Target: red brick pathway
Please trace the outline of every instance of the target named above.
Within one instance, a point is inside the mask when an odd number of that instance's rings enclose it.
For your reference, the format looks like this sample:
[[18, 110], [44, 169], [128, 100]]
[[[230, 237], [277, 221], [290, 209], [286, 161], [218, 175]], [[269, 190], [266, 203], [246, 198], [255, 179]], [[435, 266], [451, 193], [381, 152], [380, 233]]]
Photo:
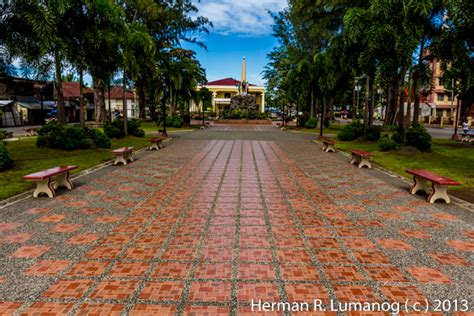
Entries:
[[264, 140], [230, 140], [194, 141], [180, 140], [163, 151], [146, 155], [136, 162], [90, 182], [53, 200], [45, 200], [41, 208], [26, 208], [0, 223], [1, 267], [2, 272], [0, 314], [52, 314], [107, 315], [125, 313], [133, 315], [192, 315], [251, 314], [250, 300], [276, 302], [283, 301], [312, 303], [315, 298], [325, 304], [332, 302], [430, 302], [434, 304], [436, 299], [472, 299], [473, 227], [461, 220], [431, 206], [366, 172], [353, 168], [344, 160], [321, 152], [319, 147], [306, 141], [281, 143]]

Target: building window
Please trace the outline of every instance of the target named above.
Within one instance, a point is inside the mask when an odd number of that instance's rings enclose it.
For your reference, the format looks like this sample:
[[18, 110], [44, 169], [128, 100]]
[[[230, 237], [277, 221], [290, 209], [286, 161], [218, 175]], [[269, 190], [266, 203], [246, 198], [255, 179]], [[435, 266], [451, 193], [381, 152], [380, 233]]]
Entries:
[[224, 96], [224, 98], [231, 98], [230, 93], [225, 93]]
[[444, 78], [441, 77], [437, 80], [440, 80], [438, 82], [439, 86], [444, 86], [445, 83]]
[[438, 93], [437, 96], [437, 101], [444, 101], [444, 93]]
[[453, 98], [451, 93], [449, 93], [448, 96], [448, 101], [453, 101]]

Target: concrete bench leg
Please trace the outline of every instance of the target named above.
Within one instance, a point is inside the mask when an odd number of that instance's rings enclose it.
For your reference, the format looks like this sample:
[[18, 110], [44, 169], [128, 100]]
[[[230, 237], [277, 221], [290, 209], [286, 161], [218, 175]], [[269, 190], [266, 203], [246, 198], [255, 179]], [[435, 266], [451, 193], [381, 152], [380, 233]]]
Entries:
[[419, 191], [423, 191], [427, 194], [430, 194], [430, 187], [429, 187], [424, 179], [414, 176], [413, 179], [414, 179], [414, 183], [411, 188], [410, 190], [410, 194], [415, 194]]
[[361, 168], [365, 166], [369, 168], [370, 169], [371, 167], [370, 158], [366, 157], [361, 157], [359, 162], [358, 167]]
[[359, 164], [360, 160], [360, 157], [358, 155], [352, 154], [352, 158], [350, 162], [352, 164]]
[[68, 173], [58, 175], [56, 178], [53, 188], [56, 189], [60, 187], [65, 187], [70, 190], [73, 188], [73, 185], [69, 178], [69, 172], [66, 172]]
[[334, 146], [329, 144], [326, 149], [325, 151], [328, 152], [336, 152], [335, 148], [334, 147]]
[[158, 145], [159, 149], [165, 148], [164, 147], [163, 142], [161, 141], [157, 143], [159, 144]]
[[432, 193], [428, 196], [427, 201], [430, 203], [434, 203], [436, 200], [441, 199], [445, 201], [448, 205], [451, 201], [449, 196], [447, 192], [448, 187], [440, 185], [434, 184], [432, 186]]
[[125, 155], [117, 155], [115, 160], [114, 165], [119, 165], [117, 164], [122, 163], [123, 165], [127, 165], [127, 161], [124, 156]]
[[48, 195], [48, 197], [52, 198], [56, 195], [53, 187], [51, 182], [51, 178], [47, 178], [49, 179], [41, 181], [36, 181], [36, 184], [37, 186], [33, 194], [33, 197], [36, 198], [42, 193], [44, 193]]
[[159, 150], [160, 148], [158, 144], [159, 143], [154, 143], [150, 145], [148, 149], [151, 150]]
[[130, 153], [126, 154], [125, 160], [126, 159], [128, 161], [133, 162], [134, 160], [132, 153], [131, 151]]
[[322, 147], [322, 151], [326, 151], [327, 147], [327, 145], [323, 143]]

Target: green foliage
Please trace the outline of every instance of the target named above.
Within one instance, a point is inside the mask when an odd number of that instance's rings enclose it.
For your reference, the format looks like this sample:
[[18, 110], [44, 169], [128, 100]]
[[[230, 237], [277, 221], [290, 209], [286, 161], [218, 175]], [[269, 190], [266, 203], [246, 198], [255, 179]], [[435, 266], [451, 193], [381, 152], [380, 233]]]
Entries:
[[380, 139], [381, 133], [381, 127], [379, 126], [371, 126], [367, 131], [366, 138], [367, 140], [372, 141], [376, 141]]
[[409, 130], [406, 135], [407, 143], [408, 145], [413, 146], [422, 151], [431, 151], [431, 144], [432, 140], [431, 136], [426, 130], [424, 127], [418, 124], [414, 124]]
[[0, 130], [0, 142], [4, 140], [5, 139], [7, 139], [10, 135], [10, 133], [5, 130]]
[[[116, 118], [109, 126], [109, 124], [104, 127], [104, 131], [109, 138], [113, 138], [117, 139], [125, 137], [123, 119], [121, 118]], [[144, 130], [140, 129], [141, 125], [141, 120], [133, 118], [128, 120], [128, 134], [133, 136], [140, 137], [146, 136]]]
[[139, 129], [135, 131], [132, 135], [133, 136], [141, 138], [145, 137], [145, 131], [143, 129]]
[[396, 143], [401, 144], [403, 143], [401, 135], [399, 131], [398, 130], [394, 132], [393, 132], [391, 136], [391, 137]]
[[304, 125], [306, 129], [312, 129], [317, 128], [315, 127], [319, 124], [318, 123], [317, 119], [313, 118], [311, 118], [307, 120]]
[[169, 116], [167, 116], [166, 119], [166, 126], [172, 126], [173, 124], [173, 117]]
[[350, 141], [358, 138], [362, 136], [363, 134], [363, 126], [359, 121], [355, 121], [343, 127], [337, 136], [338, 139], [344, 141]]
[[111, 148], [111, 142], [109, 138], [105, 133], [98, 129], [86, 129], [89, 135], [89, 136], [93, 141], [97, 147], [102, 148]]
[[124, 138], [125, 136], [123, 130], [112, 125], [106, 125], [104, 128], [104, 133], [111, 139], [117, 139]]
[[183, 121], [180, 117], [176, 116], [173, 119], [173, 121], [172, 126], [176, 128], [181, 128], [183, 125]]
[[0, 142], [0, 171], [6, 170], [6, 169], [10, 168], [13, 164], [12, 160], [10, 158], [9, 153], [7, 149], [5, 144], [2, 142]]
[[326, 117], [326, 119], [325, 117], [323, 124], [324, 122], [324, 127], [327, 128], [329, 128], [330, 124], [330, 119]]
[[378, 144], [380, 151], [390, 151], [395, 149], [399, 146], [398, 145], [389, 135], [385, 135], [379, 139]]
[[38, 130], [38, 137], [36, 141], [37, 147], [43, 147], [63, 149], [67, 150], [86, 149], [93, 147], [108, 148], [111, 146], [110, 141], [105, 134], [100, 131], [77, 127], [78, 126], [65, 126], [61, 125], [55, 121], [53, 121]]

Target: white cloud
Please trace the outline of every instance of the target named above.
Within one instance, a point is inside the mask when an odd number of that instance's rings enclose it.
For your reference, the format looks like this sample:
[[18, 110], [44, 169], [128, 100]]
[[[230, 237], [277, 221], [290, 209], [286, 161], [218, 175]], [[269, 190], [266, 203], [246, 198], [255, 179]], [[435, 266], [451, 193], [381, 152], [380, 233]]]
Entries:
[[270, 34], [273, 21], [272, 17], [269, 15], [268, 10], [274, 12], [280, 11], [287, 6], [287, 0], [202, 0], [196, 4], [199, 10], [198, 14], [208, 18], [214, 25], [213, 31], [223, 34], [237, 34], [241, 36], [260, 36]]

